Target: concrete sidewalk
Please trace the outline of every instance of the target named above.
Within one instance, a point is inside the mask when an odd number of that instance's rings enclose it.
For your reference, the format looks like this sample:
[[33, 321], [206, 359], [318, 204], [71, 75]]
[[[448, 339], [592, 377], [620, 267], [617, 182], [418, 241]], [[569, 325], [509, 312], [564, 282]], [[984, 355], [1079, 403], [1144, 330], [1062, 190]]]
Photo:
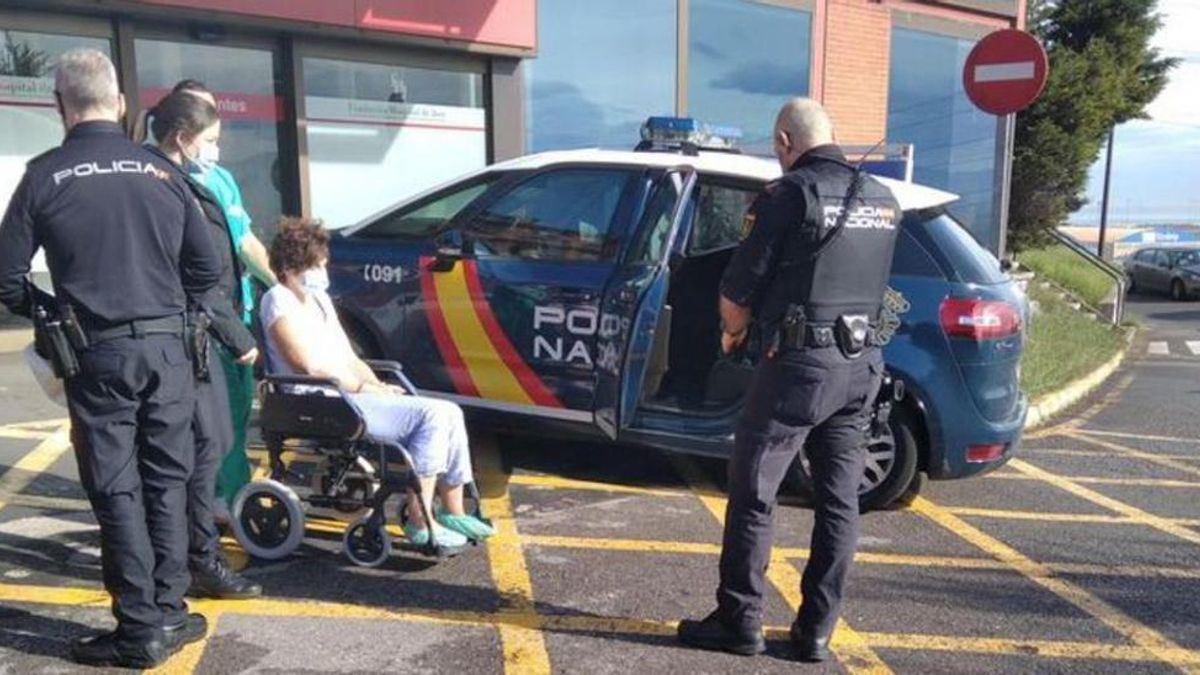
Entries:
[[0, 309], [0, 354], [18, 352], [33, 340], [32, 325], [28, 320], [13, 315], [5, 310]]

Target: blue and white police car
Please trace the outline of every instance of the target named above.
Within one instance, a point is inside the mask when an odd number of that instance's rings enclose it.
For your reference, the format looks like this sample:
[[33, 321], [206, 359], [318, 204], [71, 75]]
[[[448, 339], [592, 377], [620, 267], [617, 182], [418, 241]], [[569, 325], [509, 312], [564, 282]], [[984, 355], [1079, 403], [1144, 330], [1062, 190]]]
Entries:
[[[340, 232], [331, 243], [332, 294], [356, 346], [366, 356], [399, 360], [421, 390], [459, 402], [475, 417], [520, 431], [609, 439], [634, 452], [646, 447], [717, 456], [727, 456], [753, 366], [752, 358], [728, 359], [719, 355], [718, 282], [740, 239], [744, 213], [763, 186], [781, 174], [776, 161], [731, 152], [728, 144], [691, 120], [652, 118], [637, 151], [584, 150], [541, 153], [495, 164], [405, 201]], [[864, 508], [880, 508], [916, 494], [923, 475], [935, 479], [961, 478], [998, 467], [1017, 449], [1027, 408], [1017, 380], [1028, 303], [994, 258], [948, 212], [955, 195], [907, 182], [884, 179], [905, 211], [887, 299], [892, 337], [884, 352], [890, 372], [905, 386], [885, 432], [873, 442], [860, 494]], [[805, 486], [804, 464], [798, 461], [794, 475]]]

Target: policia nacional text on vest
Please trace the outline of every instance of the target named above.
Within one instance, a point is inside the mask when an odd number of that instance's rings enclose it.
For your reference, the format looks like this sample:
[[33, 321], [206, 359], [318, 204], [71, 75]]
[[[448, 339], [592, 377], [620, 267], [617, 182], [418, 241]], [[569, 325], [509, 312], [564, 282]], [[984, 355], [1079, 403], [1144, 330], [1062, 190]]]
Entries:
[[902, 211], [886, 186], [849, 165], [837, 145], [822, 145], [808, 151], [757, 197], [748, 214], [745, 236], [722, 278], [721, 296], [750, 310], [762, 340], [761, 353], [735, 436], [735, 449], [729, 465], [729, 500], [720, 565], [717, 610], [702, 622], [684, 621], [679, 636], [692, 645], [747, 654], [759, 653], [764, 647], [761, 631], [765, 571], [770, 555], [772, 516], [778, 489], [801, 447], [806, 448], [815, 494], [812, 553], [802, 579], [803, 604], [792, 628], [793, 642], [803, 660], [823, 660], [840, 609], [842, 593], [857, 539], [858, 489], [864, 470], [866, 441], [873, 405], [881, 385], [884, 362], [875, 335]]

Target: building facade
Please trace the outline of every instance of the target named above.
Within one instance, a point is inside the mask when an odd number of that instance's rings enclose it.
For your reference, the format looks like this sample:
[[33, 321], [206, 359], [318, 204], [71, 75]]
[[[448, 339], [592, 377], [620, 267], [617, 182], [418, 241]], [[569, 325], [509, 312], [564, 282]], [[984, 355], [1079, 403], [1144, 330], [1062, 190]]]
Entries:
[[1002, 239], [1009, 123], [975, 109], [962, 91], [962, 64], [976, 40], [995, 29], [1023, 25], [1024, 0], [489, 0], [0, 0], [0, 206], [5, 206], [27, 160], [62, 140], [54, 105], [52, 72], [56, 57], [73, 47], [92, 46], [113, 55], [130, 108], [149, 108], [180, 78], [201, 79], [216, 93], [223, 120], [222, 162], [237, 176], [260, 235], [269, 237], [280, 213], [301, 213], [321, 218], [331, 227], [345, 226], [419, 191], [486, 164], [529, 152], [592, 146], [631, 148], [637, 141], [639, 125], [650, 115], [685, 115], [742, 129], [744, 150], [769, 154], [771, 124], [778, 105], [789, 96], [809, 95], [826, 103], [844, 143], [869, 146], [883, 140], [913, 145], [915, 180], [961, 194], [958, 213], [980, 240], [995, 250]]

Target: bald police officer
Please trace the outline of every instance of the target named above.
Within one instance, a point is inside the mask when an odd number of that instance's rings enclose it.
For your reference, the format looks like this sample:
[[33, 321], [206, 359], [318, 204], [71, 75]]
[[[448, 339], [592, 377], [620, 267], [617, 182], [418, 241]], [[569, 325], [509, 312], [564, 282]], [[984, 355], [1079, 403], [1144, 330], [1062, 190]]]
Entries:
[[761, 653], [765, 647], [761, 629], [764, 582], [772, 538], [772, 514], [779, 486], [806, 439], [815, 492], [815, 518], [810, 557], [802, 579], [803, 604], [790, 632], [798, 659], [821, 662], [829, 657], [828, 645], [838, 614], [858, 535], [858, 487], [864, 472], [866, 437], [873, 403], [881, 385], [883, 362], [875, 331], [892, 260], [900, 210], [889, 189], [850, 165], [833, 139], [832, 123], [820, 105], [810, 99], [793, 99], [782, 107], [774, 129], [774, 150], [786, 174], [759, 194], [746, 216], [744, 238], [721, 282], [722, 349], [728, 353], [744, 342], [752, 322], [761, 327], [765, 349], [752, 381], [729, 466], [729, 496], [722, 550], [717, 609], [702, 621], [682, 621], [678, 637], [688, 645], [746, 655]]
[[184, 315], [187, 295], [200, 296], [217, 283], [221, 267], [204, 218], [186, 187], [169, 172], [163, 160], [127, 139], [118, 123], [126, 110], [112, 63], [102, 52], [78, 49], [64, 54], [55, 74], [55, 95], [67, 134], [63, 145], [31, 161], [0, 226], [0, 301], [15, 313], [29, 317], [35, 310], [27, 276], [34, 252], [44, 248], [55, 291], [53, 311], [78, 317], [74, 350], [79, 371], [65, 381], [79, 475], [100, 525], [103, 577], [118, 625], [115, 631], [80, 641], [72, 649], [75, 660], [90, 665], [150, 668], [163, 662], [182, 646], [205, 635], [204, 617], [188, 613], [183, 597], [188, 587], [186, 483], [192, 470], [194, 451], [191, 423], [195, 402], [193, 371], [185, 345]]

